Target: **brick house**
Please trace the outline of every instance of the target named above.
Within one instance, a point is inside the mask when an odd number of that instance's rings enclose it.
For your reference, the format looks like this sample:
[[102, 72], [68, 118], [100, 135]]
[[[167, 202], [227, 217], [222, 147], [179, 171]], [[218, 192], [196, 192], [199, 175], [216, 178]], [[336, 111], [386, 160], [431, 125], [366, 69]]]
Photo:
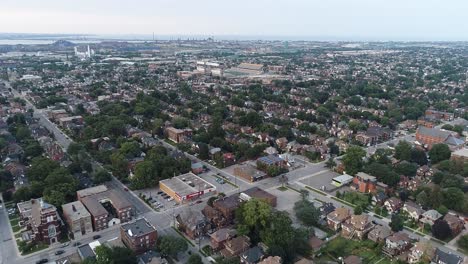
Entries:
[[447, 222], [451, 230], [452, 236], [456, 236], [457, 235], [461, 232], [464, 227], [464, 222], [458, 215], [454, 215], [454, 214], [449, 213], [445, 215], [443, 219]]
[[225, 248], [220, 251], [221, 255], [226, 258], [229, 258], [238, 256], [250, 248], [251, 243], [249, 238], [245, 236], [239, 236], [234, 238], [233, 238], [225, 242]]
[[343, 222], [344, 222], [349, 218], [351, 217], [351, 213], [349, 209], [342, 207], [336, 209], [332, 212], [327, 215], [327, 224], [329, 228], [336, 231], [340, 229]]
[[376, 192], [376, 190], [377, 178], [375, 177], [362, 172], [358, 172], [353, 179], [353, 181], [351, 185], [351, 188], [359, 192], [364, 193], [372, 193]]
[[191, 139], [192, 135], [192, 130], [190, 129], [179, 129], [172, 127], [167, 127], [165, 130], [165, 132], [169, 140], [173, 141], [175, 143], [180, 143], [187, 142]]
[[139, 218], [134, 221], [123, 224], [120, 228], [120, 234], [122, 242], [130, 249], [137, 254], [141, 254], [145, 252], [150, 250], [155, 247], [158, 235], [156, 228], [152, 225], [144, 218]]
[[221, 228], [215, 232], [210, 235], [210, 244], [213, 250], [216, 251], [223, 249], [225, 246], [224, 244], [235, 236], [237, 232], [235, 230], [227, 228]]
[[364, 239], [368, 232], [370, 232], [374, 226], [374, 225], [369, 219], [368, 215], [362, 214], [364, 215], [353, 215], [343, 223], [342, 224], [342, 230], [341, 232], [343, 236], [351, 239], [352, 238], [356, 237], [359, 239]]

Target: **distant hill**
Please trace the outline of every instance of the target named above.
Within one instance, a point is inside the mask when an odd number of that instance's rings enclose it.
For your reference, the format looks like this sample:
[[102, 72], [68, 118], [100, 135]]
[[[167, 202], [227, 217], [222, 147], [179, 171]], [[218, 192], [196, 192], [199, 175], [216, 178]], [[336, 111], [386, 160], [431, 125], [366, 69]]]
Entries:
[[77, 45], [72, 42], [65, 40], [59, 40], [51, 44], [52, 45], [56, 47], [61, 47], [59, 48], [68, 47], [73, 47]]

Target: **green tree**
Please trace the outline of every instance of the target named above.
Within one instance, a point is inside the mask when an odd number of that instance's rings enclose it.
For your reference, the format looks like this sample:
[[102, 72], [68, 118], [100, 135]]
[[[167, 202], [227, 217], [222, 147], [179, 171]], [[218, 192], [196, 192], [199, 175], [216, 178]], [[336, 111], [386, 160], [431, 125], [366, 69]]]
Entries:
[[468, 251], [468, 235], [464, 235], [462, 236], [461, 236], [457, 242], [460, 248], [461, 248]]
[[96, 250], [96, 259], [87, 259], [85, 263], [92, 264], [137, 264], [137, 259], [134, 253], [129, 249], [125, 247], [110, 247], [103, 245], [96, 247], [95, 252]]
[[94, 173], [93, 177], [93, 181], [95, 184], [99, 184], [110, 181], [111, 179], [111, 174], [107, 171], [103, 169], [99, 169]]
[[31, 199], [31, 192], [29, 188], [30, 187], [21, 187], [16, 190], [16, 191], [13, 195], [13, 199], [16, 203], [29, 200]]
[[362, 171], [361, 170], [363, 166], [363, 158], [365, 157], [366, 153], [361, 147], [357, 146], [350, 146], [342, 159], [347, 174], [353, 175], [360, 171]]
[[452, 209], [458, 211], [462, 211], [465, 203], [464, 195], [463, 191], [458, 188], [454, 187], [449, 187], [451, 188], [448, 188], [442, 192], [443, 199], [443, 203], [447, 208]]
[[399, 141], [395, 148], [395, 158], [399, 160], [403, 160], [410, 161], [411, 159], [411, 155], [412, 147], [410, 143], [406, 141], [402, 140], [404, 141]]
[[60, 165], [56, 162], [49, 159], [45, 157], [37, 157], [32, 160], [31, 166], [27, 172], [27, 176], [30, 181], [44, 181], [45, 179], [51, 172], [60, 167]]
[[185, 263], [190, 264], [203, 264], [203, 262], [201, 256], [199, 254], [193, 253], [195, 254], [191, 254], [187, 262]]
[[363, 212], [363, 210], [362, 206], [359, 205], [355, 207], [354, 210], [354, 215], [361, 215]]
[[319, 219], [320, 213], [320, 212], [313, 204], [313, 203], [305, 199], [301, 199], [294, 204], [294, 209], [296, 217], [305, 225], [311, 227], [309, 226], [313, 226], [317, 225]]
[[73, 142], [70, 144], [67, 149], [67, 153], [72, 156], [77, 155], [81, 152], [84, 151], [84, 146], [82, 144]]
[[271, 207], [267, 203], [262, 200], [256, 199], [251, 199], [240, 206], [236, 211], [236, 218], [238, 222], [237, 227], [238, 232], [243, 235], [248, 235], [254, 240], [259, 240], [260, 231], [264, 229], [268, 223], [270, 219], [271, 213]]
[[441, 240], [444, 240], [452, 235], [450, 227], [446, 221], [442, 219], [437, 219], [432, 226], [432, 232], [433, 236]]
[[336, 162], [335, 162], [333, 157], [330, 157], [325, 164], [327, 168], [331, 168], [330, 169], [335, 167], [336, 166]]
[[283, 211], [273, 211], [269, 222], [261, 232], [261, 240], [268, 246], [270, 255], [279, 256], [282, 258], [285, 263], [290, 263], [295, 259], [297, 255], [303, 255], [307, 256], [310, 250], [308, 243], [308, 232], [303, 229], [296, 229], [292, 226], [292, 222], [288, 215], [288, 213]]
[[397, 232], [402, 230], [404, 226], [404, 220], [399, 214], [395, 214], [393, 215], [392, 216], [391, 221], [389, 224], [390, 227], [392, 231]]
[[439, 161], [447, 160], [450, 158], [451, 154], [451, 152], [447, 144], [440, 143], [432, 146], [431, 150], [429, 151], [429, 155], [432, 163], [435, 164], [441, 162]]
[[118, 179], [123, 179], [127, 177], [128, 175], [128, 163], [124, 157], [124, 156], [116, 152], [117, 153], [113, 153], [110, 157], [112, 168], [112, 170], [116, 177], [120, 178]]
[[421, 166], [424, 165], [426, 165], [428, 162], [427, 157], [425, 151], [420, 149], [414, 148], [413, 148], [411, 152], [411, 161], [416, 163]]
[[205, 160], [209, 159], [209, 148], [207, 144], [205, 143], [200, 143], [198, 144], [199, 148], [199, 158], [203, 160]]
[[177, 255], [178, 253], [186, 251], [188, 249], [188, 245], [186, 241], [183, 239], [178, 237], [170, 236], [163, 236], [159, 239], [157, 248], [162, 254], [167, 255], [173, 257], [177, 259]]
[[406, 161], [402, 161], [404, 162], [400, 162], [395, 168], [395, 171], [400, 174], [411, 177], [416, 175], [417, 169], [418, 169], [418, 165], [414, 163], [410, 163]]

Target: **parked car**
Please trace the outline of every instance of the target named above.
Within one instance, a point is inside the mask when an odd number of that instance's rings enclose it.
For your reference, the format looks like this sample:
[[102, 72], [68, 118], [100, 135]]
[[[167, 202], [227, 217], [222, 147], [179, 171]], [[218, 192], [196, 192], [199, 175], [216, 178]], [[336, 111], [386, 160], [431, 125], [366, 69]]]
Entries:
[[203, 202], [202, 200], [198, 200], [197, 202], [196, 200], [196, 204], [199, 204]]
[[48, 259], [44, 258], [45, 259], [41, 259], [37, 261], [36, 260], [36, 264], [43, 264], [48, 262]]
[[169, 202], [174, 200], [174, 198], [170, 197], [166, 200], [168, 201], [169, 201]]
[[70, 242], [66, 242], [61, 245], [62, 248], [66, 247], [70, 245]]
[[76, 242], [72, 244], [74, 245], [72, 246], [75, 246], [76, 247], [81, 245], [81, 242]]
[[62, 250], [59, 250], [55, 252], [55, 255], [60, 255], [64, 253], [66, 251]]
[[157, 194], [159, 195], [163, 193], [162, 191], [158, 191]]
[[93, 239], [97, 240], [97, 239], [101, 238], [101, 235], [95, 235], [94, 234]]

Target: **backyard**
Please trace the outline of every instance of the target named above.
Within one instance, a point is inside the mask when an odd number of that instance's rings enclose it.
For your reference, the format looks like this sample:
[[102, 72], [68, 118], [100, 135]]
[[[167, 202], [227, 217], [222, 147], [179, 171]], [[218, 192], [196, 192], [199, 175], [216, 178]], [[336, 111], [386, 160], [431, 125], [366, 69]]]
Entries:
[[363, 263], [375, 263], [386, 264], [393, 263], [381, 253], [381, 245], [375, 243], [369, 240], [360, 241], [356, 240], [349, 240], [339, 236], [327, 243], [325, 247], [320, 250], [317, 255], [317, 263], [324, 263], [331, 260], [334, 261], [338, 261], [338, 258], [345, 258], [351, 255], [355, 255], [362, 258]]

